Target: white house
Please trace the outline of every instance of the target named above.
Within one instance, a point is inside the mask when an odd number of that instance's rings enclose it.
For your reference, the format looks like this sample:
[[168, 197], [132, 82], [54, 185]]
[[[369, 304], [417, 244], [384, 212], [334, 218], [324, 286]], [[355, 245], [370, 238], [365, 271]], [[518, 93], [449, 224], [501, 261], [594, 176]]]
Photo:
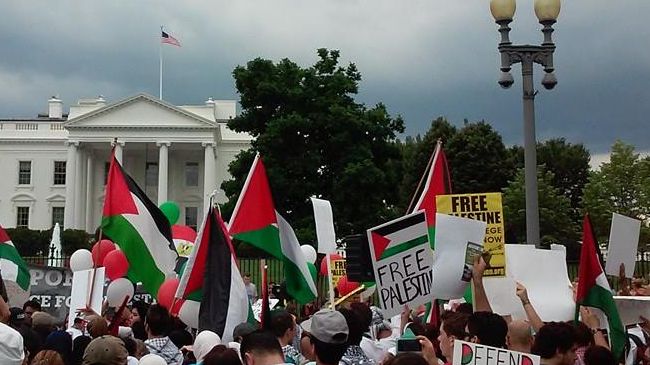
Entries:
[[125, 169], [154, 202], [175, 201], [181, 209], [179, 224], [194, 226], [199, 222], [213, 192], [217, 189], [216, 202], [224, 202], [225, 196], [219, 189], [221, 182], [230, 178], [227, 169], [236, 154], [250, 146], [251, 136], [233, 132], [226, 125], [227, 120], [236, 116], [236, 100], [208, 100], [202, 105], [175, 106], [145, 93], [109, 104], [102, 98], [80, 100], [64, 114], [62, 101], [54, 97], [48, 100], [48, 113], [32, 118], [0, 119], [0, 225], [7, 227], [28, 227], [32, 229], [48, 229], [58, 222], [66, 228], [83, 229], [92, 233], [100, 223], [110, 151], [114, 144], [116, 158], [121, 161]]

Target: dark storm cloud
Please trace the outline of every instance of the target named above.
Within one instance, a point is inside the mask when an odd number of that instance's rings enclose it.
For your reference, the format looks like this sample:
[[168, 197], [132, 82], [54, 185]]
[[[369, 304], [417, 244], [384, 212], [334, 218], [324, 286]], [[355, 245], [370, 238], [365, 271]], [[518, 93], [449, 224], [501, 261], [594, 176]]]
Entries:
[[[69, 105], [79, 98], [101, 95], [113, 101], [141, 91], [158, 94], [159, 27], [161, 23], [184, 44], [181, 49], [165, 45], [165, 99], [177, 104], [200, 103], [209, 96], [225, 99], [236, 98], [231, 72], [234, 67], [258, 56], [277, 60], [287, 57], [305, 66], [314, 63], [316, 47], [340, 48], [343, 62], [355, 62], [363, 75], [359, 100], [371, 105], [383, 101], [392, 113], [404, 116], [408, 134], [424, 133], [432, 119], [442, 114], [460, 126], [462, 119], [490, 121], [509, 144], [522, 143], [520, 67], [514, 67], [515, 85], [509, 90], [501, 90], [496, 83], [498, 77], [497, 28], [489, 13], [487, 0], [440, 1], [353, 1], [333, 0], [321, 2], [291, 0], [271, 1], [150, 1], [96, 2], [58, 1], [55, 6], [32, 2], [10, 2], [3, 5], [3, 20], [0, 24], [0, 112], [1, 116], [33, 115], [44, 110], [47, 97], [56, 93]], [[644, 0], [617, 2], [602, 0], [565, 0], [555, 34], [558, 89], [549, 92], [540, 88], [541, 72], [537, 69], [535, 86], [541, 89], [537, 99], [537, 130], [539, 139], [563, 136], [573, 142], [583, 142], [595, 153], [604, 153], [617, 137], [644, 150], [649, 150], [650, 80], [650, 25], [646, 21], [650, 3]], [[512, 34], [513, 42], [537, 44], [542, 37], [530, 1], [519, 1]]]

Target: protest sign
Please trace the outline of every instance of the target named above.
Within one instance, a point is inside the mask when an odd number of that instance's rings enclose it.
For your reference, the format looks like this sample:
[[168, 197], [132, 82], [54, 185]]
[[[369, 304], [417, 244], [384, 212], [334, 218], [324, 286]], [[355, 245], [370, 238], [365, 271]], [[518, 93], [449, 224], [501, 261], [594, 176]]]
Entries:
[[[251, 306], [254, 318], [258, 321], [261, 321], [261, 316], [263, 299], [259, 299], [258, 300], [254, 302]], [[279, 303], [279, 299], [277, 299], [269, 298], [269, 309], [272, 309], [271, 310]]]
[[511, 314], [514, 319], [526, 319], [525, 310], [516, 296], [514, 284], [518, 281], [525, 286], [531, 303], [543, 321], [566, 321], [574, 319], [575, 311], [575, 304], [571, 284], [567, 274], [566, 255], [562, 250], [549, 250], [537, 249], [529, 245], [507, 244], [506, 248], [507, 266], [507, 278], [484, 278], [484, 286], [491, 305], [497, 313], [504, 315]]
[[479, 194], [465, 194], [437, 195], [436, 200], [437, 212], [454, 216], [478, 220], [487, 223], [483, 248], [485, 252], [489, 254], [488, 267], [484, 273], [484, 277], [503, 277], [506, 273], [505, 266], [506, 262], [504, 246], [505, 242], [505, 237], [501, 193], [483, 193]]
[[453, 299], [462, 297], [468, 282], [462, 280], [466, 259], [467, 246], [470, 242], [480, 247], [483, 243], [486, 227], [486, 222], [443, 214], [436, 214], [435, 249], [433, 256], [433, 264], [434, 280], [432, 292], [433, 297], [440, 299]]
[[536, 355], [514, 351], [510, 350], [457, 340], [455, 339], [453, 353], [453, 365], [540, 365], [540, 357]]
[[605, 269], [606, 274], [615, 276], [619, 276], [620, 265], [624, 263], [625, 269], [626, 277], [630, 278], [634, 276], [634, 272], [641, 225], [641, 221], [618, 214], [613, 212], [610, 233], [609, 244]]
[[[43, 310], [51, 315], [59, 322], [63, 322], [69, 311], [72, 280], [72, 273], [69, 269], [29, 265], [31, 279], [30, 288], [31, 294], [29, 298], [39, 301]], [[18, 307], [22, 307], [21, 303]]]
[[330, 272], [332, 279], [333, 285], [335, 288], [341, 278], [342, 277], [346, 275], [346, 267], [345, 263], [346, 263], [345, 259], [341, 259], [339, 260], [331, 260], [331, 265]]
[[[368, 239], [378, 291], [379, 303], [385, 317], [391, 317], [401, 312], [405, 304], [412, 308], [431, 301], [431, 291], [433, 279], [433, 263], [432, 252], [430, 248], [426, 219], [424, 211], [420, 211], [367, 230]], [[457, 279], [462, 275], [459, 273]]]
[[78, 310], [88, 307], [95, 311], [95, 313], [102, 313], [102, 306], [104, 294], [105, 274], [105, 268], [102, 267], [93, 269], [73, 272], [71, 295], [69, 308], [68, 327], [72, 327]]
[[650, 297], [646, 296], [613, 296], [622, 322], [626, 326], [641, 323], [640, 316], [647, 318], [650, 318]]

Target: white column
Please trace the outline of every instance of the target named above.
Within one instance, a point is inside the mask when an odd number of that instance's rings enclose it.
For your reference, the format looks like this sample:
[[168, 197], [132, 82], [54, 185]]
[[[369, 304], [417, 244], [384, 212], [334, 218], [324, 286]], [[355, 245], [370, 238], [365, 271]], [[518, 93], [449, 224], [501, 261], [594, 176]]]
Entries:
[[66, 196], [64, 212], [64, 229], [73, 228], [74, 224], [75, 198], [75, 191], [74, 191], [76, 176], [76, 165], [77, 149], [80, 142], [66, 142], [68, 148], [67, 152], [66, 167]]
[[86, 194], [85, 209], [86, 215], [85, 228], [87, 232], [94, 232], [95, 227], [100, 224], [94, 220], [94, 159], [92, 153], [89, 151], [87, 155], [86, 182]]
[[85, 166], [86, 162], [84, 153], [81, 149], [77, 149], [76, 163], [75, 184], [75, 210], [74, 229], [84, 229], [82, 227], [85, 223], [85, 217], [84, 213], [85, 203], [84, 204], [85, 197], [84, 174]]
[[158, 175], [158, 205], [160, 205], [168, 200], [168, 149], [172, 143], [168, 142], [159, 142], [155, 144], [159, 147]]
[[123, 166], [123, 148], [126, 142], [120, 141], [115, 142], [117, 143], [113, 142], [111, 144], [115, 149], [115, 156], [118, 162]]
[[204, 192], [204, 212], [209, 207], [210, 197], [213, 191], [217, 189], [216, 182], [216, 151], [214, 142], [203, 142], [202, 145], [204, 148], [204, 186], [203, 184]]

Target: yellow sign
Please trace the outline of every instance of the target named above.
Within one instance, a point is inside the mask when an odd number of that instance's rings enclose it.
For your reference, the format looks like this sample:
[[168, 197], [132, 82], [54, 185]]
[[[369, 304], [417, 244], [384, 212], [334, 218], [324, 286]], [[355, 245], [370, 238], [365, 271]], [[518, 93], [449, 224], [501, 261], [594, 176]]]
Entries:
[[438, 213], [479, 220], [487, 223], [486, 234], [484, 242], [484, 252], [489, 253], [488, 266], [484, 274], [485, 277], [501, 277], [505, 276], [505, 239], [501, 193], [483, 193], [481, 194], [466, 194], [438, 195], [436, 198], [436, 207]]
[[339, 260], [331, 260], [331, 271], [333, 286], [336, 287], [340, 278], [346, 275], [345, 261], [346, 260], [343, 259]]

